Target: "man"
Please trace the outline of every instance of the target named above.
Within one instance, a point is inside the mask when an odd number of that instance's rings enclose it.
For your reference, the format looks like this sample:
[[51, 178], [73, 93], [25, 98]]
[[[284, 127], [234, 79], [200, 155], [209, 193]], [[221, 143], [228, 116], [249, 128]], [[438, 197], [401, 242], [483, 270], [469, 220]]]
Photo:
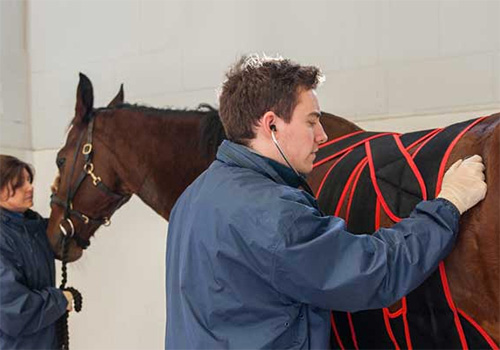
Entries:
[[167, 311], [166, 348], [176, 349], [187, 348], [327, 348], [329, 337], [329, 310], [350, 311], [385, 307], [393, 303], [422, 283], [452, 248], [458, 228], [459, 215], [485, 197], [484, 168], [479, 155], [454, 164], [446, 174], [439, 199], [420, 203], [410, 217], [389, 228], [379, 230], [372, 235], [352, 235], [346, 231], [343, 219], [322, 215], [302, 176], [312, 171], [316, 150], [327, 138], [320, 121], [320, 109], [315, 90], [322, 77], [318, 68], [301, 66], [288, 60], [250, 56], [239, 61], [228, 74], [220, 95], [220, 114], [228, 139], [220, 147], [215, 161], [179, 198], [170, 217], [166, 262], [167, 274]]

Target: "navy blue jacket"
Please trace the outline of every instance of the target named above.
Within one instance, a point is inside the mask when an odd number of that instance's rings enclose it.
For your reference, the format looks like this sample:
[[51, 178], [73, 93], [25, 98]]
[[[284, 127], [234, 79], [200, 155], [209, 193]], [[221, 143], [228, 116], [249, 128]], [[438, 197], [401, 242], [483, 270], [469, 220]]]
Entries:
[[170, 216], [166, 261], [167, 318], [165, 347], [169, 349], [194, 348], [298, 348], [328, 348], [329, 334], [329, 310], [354, 311], [385, 307], [400, 299], [425, 280], [452, 248], [458, 228], [459, 213], [452, 204], [444, 200], [425, 201], [419, 204], [409, 218], [389, 228], [380, 229], [372, 235], [354, 235], [346, 231], [344, 220], [331, 216], [322, 216], [313, 197], [296, 187], [299, 183], [289, 168], [254, 153], [245, 147], [226, 141], [219, 148], [216, 160], [179, 198]]
[[54, 256], [51, 249], [46, 235], [47, 221], [43, 219], [36, 213], [30, 210], [23, 214], [11, 212], [0, 208], [0, 349], [54, 349], [57, 345], [56, 340], [55, 323], [66, 311], [67, 301], [61, 290], [55, 288]]

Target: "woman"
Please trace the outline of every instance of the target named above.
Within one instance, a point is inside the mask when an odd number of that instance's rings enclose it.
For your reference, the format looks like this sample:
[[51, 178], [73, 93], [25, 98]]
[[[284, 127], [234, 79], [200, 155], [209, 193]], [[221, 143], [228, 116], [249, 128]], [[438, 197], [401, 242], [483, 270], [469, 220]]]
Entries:
[[55, 274], [54, 257], [46, 237], [47, 220], [42, 218], [39, 214], [29, 209], [33, 204], [33, 171], [29, 165], [12, 156], [0, 155], [0, 349], [54, 349], [58, 346], [56, 338], [56, 321], [67, 311], [72, 311], [72, 293], [55, 288]]

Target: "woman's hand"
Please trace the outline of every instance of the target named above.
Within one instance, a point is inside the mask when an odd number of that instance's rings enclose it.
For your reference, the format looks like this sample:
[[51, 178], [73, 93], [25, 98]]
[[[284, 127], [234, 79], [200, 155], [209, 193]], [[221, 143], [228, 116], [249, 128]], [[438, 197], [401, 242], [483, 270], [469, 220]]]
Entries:
[[73, 296], [71, 292], [67, 291], [63, 291], [63, 293], [66, 298], [68, 302], [66, 309], [69, 312], [73, 310]]

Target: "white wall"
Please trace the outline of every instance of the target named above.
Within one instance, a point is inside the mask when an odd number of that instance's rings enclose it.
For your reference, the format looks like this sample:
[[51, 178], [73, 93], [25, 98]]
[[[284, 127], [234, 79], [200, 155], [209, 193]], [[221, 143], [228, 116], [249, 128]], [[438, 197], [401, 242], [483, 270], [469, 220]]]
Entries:
[[[66, 128], [73, 115], [78, 72], [85, 72], [94, 83], [95, 106], [104, 106], [117, 93], [120, 84], [124, 82], [126, 100], [158, 106], [193, 107], [202, 102], [216, 104], [216, 91], [228, 66], [241, 54], [255, 51], [288, 56], [302, 63], [320, 65], [328, 80], [318, 91], [323, 110], [350, 118], [366, 129], [406, 131], [441, 126], [477, 116], [500, 111], [500, 2], [496, 0], [387, 1], [383, 0], [360, 1], [252, 0], [187, 0], [183, 1], [125, 0], [91, 1], [63, 0], [1, 0], [0, 5], [2, 58], [0, 68], [1, 151], [19, 154], [35, 164], [37, 194], [35, 208], [48, 216], [48, 188], [55, 172], [55, 153], [63, 142]], [[162, 349], [165, 319], [164, 256], [167, 225], [136, 197], [116, 214], [110, 227], [99, 230], [84, 258], [69, 268], [69, 282], [84, 293], [84, 311], [69, 317], [72, 349]], [[5, 48], [21, 61], [6, 63]], [[19, 144], [3, 142], [4, 135], [19, 140]], [[11, 123], [15, 116], [22, 123]]]
[[145, 0], [70, 1], [29, 1], [28, 9], [32, 123], [34, 150], [56, 148], [72, 114], [79, 70], [86, 73], [95, 85], [97, 106], [103, 106], [116, 92], [121, 82], [125, 83], [126, 99], [131, 102], [142, 102], [157, 106], [171, 105], [192, 107], [201, 102], [216, 103], [216, 91], [228, 66], [241, 54], [249, 52], [279, 53], [306, 64], [318, 64], [324, 71], [328, 79], [318, 93], [324, 110], [359, 121], [390, 117], [394, 118], [500, 108], [500, 2], [495, 0], [389, 1], [326, 1], [286, 0], [266, 1], [240, 0], [234, 1], [212, 0], [160, 1]]
[[0, 150], [31, 160], [31, 132], [29, 116], [29, 84], [28, 61], [26, 26], [26, 3], [22, 1], [6, 0], [0, 2]]

